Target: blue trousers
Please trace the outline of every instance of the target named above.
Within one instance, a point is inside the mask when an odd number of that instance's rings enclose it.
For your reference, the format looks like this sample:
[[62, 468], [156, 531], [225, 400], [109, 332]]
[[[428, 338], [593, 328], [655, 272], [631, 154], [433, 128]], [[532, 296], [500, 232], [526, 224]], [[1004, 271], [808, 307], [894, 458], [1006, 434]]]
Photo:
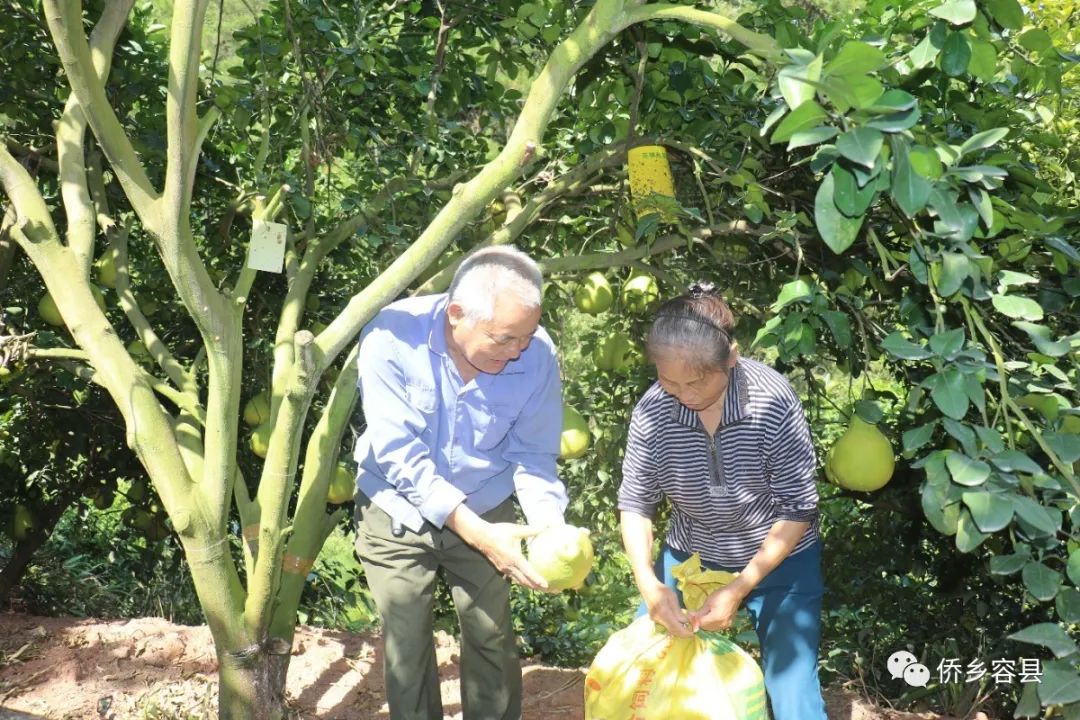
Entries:
[[[765, 578], [747, 597], [744, 604], [750, 616], [760, 643], [765, 684], [774, 720], [827, 720], [818, 674], [818, 653], [821, 629], [820, 621], [823, 590], [820, 544], [816, 544], [795, 555], [787, 558]], [[669, 548], [665, 543], [654, 567], [657, 577], [678, 593], [672, 569], [677, 564], [687, 559], [690, 554]], [[743, 569], [713, 565], [703, 561], [702, 566], [710, 569], [737, 572]], [[637, 616], [646, 615], [647, 609], [643, 602]]]

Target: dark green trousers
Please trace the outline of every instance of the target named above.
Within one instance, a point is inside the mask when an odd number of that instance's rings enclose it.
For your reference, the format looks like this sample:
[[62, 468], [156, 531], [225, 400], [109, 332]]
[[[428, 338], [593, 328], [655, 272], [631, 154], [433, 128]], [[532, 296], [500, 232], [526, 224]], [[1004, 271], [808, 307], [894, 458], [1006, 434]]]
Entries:
[[[464, 720], [519, 720], [521, 715], [521, 673], [509, 605], [509, 583], [484, 556], [449, 529], [437, 529], [426, 522], [418, 534], [406, 528], [400, 536], [394, 536], [389, 516], [361, 495], [357, 501], [357, 530], [356, 549], [362, 561], [369, 586], [381, 616], [385, 641], [384, 670], [391, 720], [442, 720], [443, 716], [433, 637], [434, 594], [437, 574], [442, 573], [450, 587], [461, 629], [460, 685]], [[516, 522], [512, 499], [482, 516], [490, 522]]]

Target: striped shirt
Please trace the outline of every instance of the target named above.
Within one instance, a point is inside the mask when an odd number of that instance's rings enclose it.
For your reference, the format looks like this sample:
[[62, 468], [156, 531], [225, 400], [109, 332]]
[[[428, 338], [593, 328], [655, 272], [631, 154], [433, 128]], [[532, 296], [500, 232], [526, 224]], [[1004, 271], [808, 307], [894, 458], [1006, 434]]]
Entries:
[[618, 496], [618, 508], [652, 518], [664, 496], [671, 502], [672, 510], [665, 542], [671, 547], [689, 553], [698, 552], [705, 561], [729, 568], [742, 568], [754, 556], [776, 520], [806, 521], [811, 524], [791, 553], [796, 554], [812, 545], [819, 537], [815, 453], [801, 403], [788, 381], [778, 372], [755, 360], [740, 357], [731, 373], [720, 424], [711, 439], [696, 412], [685, 407], [656, 383], [645, 393], [633, 411], [623, 465], [623, 477]]

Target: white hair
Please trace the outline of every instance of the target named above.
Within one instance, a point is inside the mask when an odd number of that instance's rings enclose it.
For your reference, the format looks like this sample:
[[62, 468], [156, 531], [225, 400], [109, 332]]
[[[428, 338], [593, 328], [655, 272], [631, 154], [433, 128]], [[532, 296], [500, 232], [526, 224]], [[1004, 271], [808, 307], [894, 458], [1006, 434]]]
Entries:
[[479, 321], [493, 320], [496, 298], [508, 297], [517, 301], [524, 308], [535, 308], [541, 305], [543, 276], [538, 264], [526, 254], [513, 246], [495, 246], [478, 250], [469, 255], [457, 269], [449, 289], [449, 301], [458, 304], [465, 313], [466, 322], [473, 324]]

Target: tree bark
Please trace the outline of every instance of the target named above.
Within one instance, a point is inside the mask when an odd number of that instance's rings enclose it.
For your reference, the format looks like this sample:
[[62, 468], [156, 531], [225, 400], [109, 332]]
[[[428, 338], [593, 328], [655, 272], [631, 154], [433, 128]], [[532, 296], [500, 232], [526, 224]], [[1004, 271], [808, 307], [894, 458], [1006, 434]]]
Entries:
[[284, 640], [272, 638], [260, 646], [237, 653], [219, 654], [219, 720], [281, 720], [286, 717], [285, 698], [285, 682], [291, 648]]

